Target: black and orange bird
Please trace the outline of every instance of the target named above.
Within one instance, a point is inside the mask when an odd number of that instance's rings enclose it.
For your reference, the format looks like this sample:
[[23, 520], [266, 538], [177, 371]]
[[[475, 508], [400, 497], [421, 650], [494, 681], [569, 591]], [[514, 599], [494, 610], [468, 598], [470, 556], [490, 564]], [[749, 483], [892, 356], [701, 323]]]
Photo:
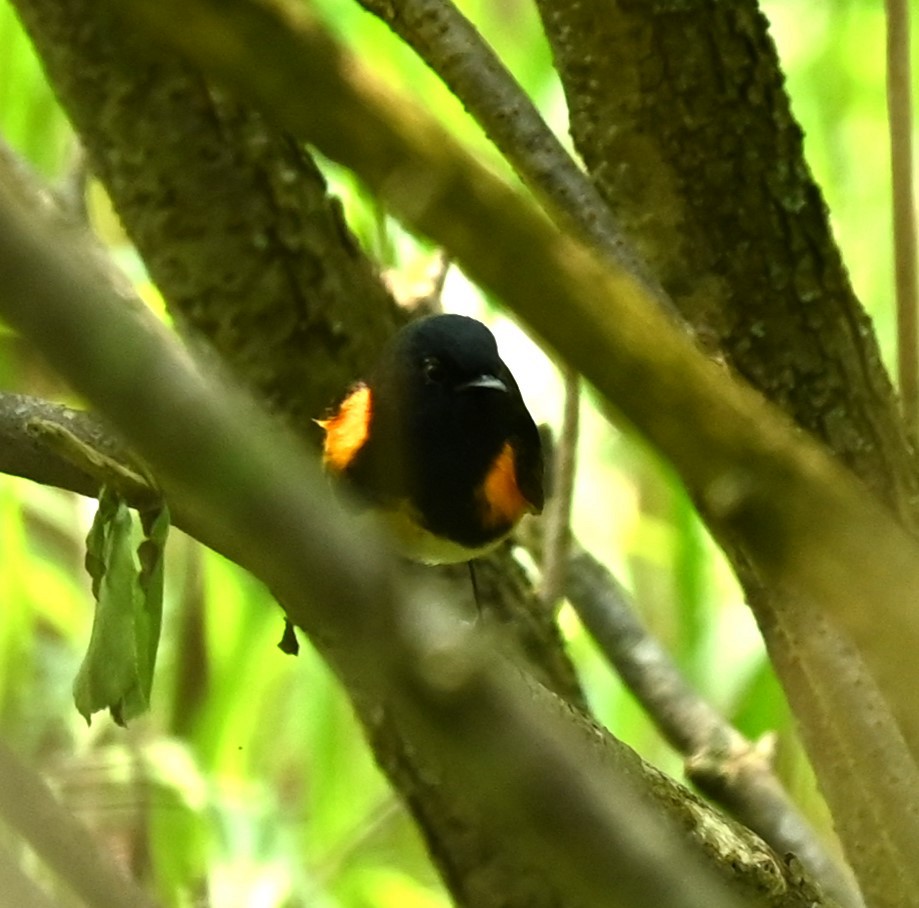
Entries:
[[366, 380], [353, 386], [330, 417], [317, 421], [325, 431], [323, 455], [325, 469], [349, 482], [367, 506], [382, 516], [400, 552], [413, 560], [432, 564], [470, 561], [498, 545], [526, 513], [540, 513], [544, 503], [542, 450], [539, 433], [511, 373], [499, 356], [494, 336], [479, 320], [447, 313], [420, 319], [401, 329], [385, 347], [376, 366]]

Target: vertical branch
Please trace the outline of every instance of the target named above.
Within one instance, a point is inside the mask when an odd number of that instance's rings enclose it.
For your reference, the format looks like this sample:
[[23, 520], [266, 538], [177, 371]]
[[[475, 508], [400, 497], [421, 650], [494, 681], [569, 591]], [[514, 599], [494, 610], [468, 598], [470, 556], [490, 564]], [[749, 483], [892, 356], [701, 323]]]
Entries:
[[887, 36], [887, 93], [891, 154], [893, 223], [898, 344], [898, 379], [904, 417], [909, 428], [915, 430], [919, 424], [919, 289], [917, 285], [917, 239], [912, 162], [911, 72], [909, 36], [909, 0], [886, 0]]
[[563, 369], [565, 401], [562, 427], [552, 464], [551, 503], [547, 511], [543, 550], [541, 597], [546, 608], [555, 609], [564, 592], [568, 552], [570, 513], [574, 487], [579, 419], [580, 389], [579, 374], [567, 364]]

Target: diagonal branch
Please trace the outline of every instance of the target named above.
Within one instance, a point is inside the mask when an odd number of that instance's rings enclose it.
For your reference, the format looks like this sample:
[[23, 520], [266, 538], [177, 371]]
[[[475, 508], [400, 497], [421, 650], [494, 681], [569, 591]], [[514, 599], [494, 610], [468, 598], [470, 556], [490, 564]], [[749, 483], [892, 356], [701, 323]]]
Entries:
[[[494, 51], [451, 0], [357, 0], [360, 4], [386, 22], [440, 77], [478, 123], [536, 197], [544, 201], [548, 213], [610, 257], [641, 277], [649, 288], [657, 288], [655, 280], [639, 261], [616, 223], [609, 206], [544, 121], [541, 114]], [[657, 292], [659, 303], [676, 314], [665, 294]]]
[[653, 638], [639, 620], [629, 596], [607, 569], [581, 547], [573, 545], [568, 566], [566, 589], [568, 599], [593, 639], [669, 744], [684, 757], [687, 775], [703, 793], [728, 809], [731, 814], [762, 837], [779, 853], [792, 853], [843, 907], [858, 908], [864, 904], [848, 874], [830, 854], [774, 775], [767, 754], [728, 723], [713, 706], [694, 691], [658, 641]]
[[[570, 107], [572, 137], [594, 181], [697, 333], [735, 370], [784, 410], [809, 435], [819, 438], [914, 534], [917, 526], [917, 460], [868, 318], [856, 298], [830, 229], [826, 205], [805, 161], [801, 130], [791, 111], [774, 43], [758, 0], [722, 4], [610, 3], [605, 0], [536, 0]], [[915, 758], [904, 754], [902, 735], [855, 648], [816, 601], [752, 566], [739, 540], [709, 523], [737, 570], [798, 724], [839, 835], [869, 903], [899, 904], [898, 848], [891, 839], [884, 803], [897, 815], [897, 794], [877, 765], [895, 763], [914, 778]], [[855, 563], [877, 558], [868, 539]]]
[[[398, 590], [390, 563], [371, 536], [355, 548], [351, 523], [332, 504], [330, 491], [284, 436], [246, 401], [200, 376], [164, 334], [153, 332], [101, 287], [81, 261], [62, 253], [61, 240], [8, 201], [0, 209], [0, 303], [5, 317], [39, 346], [49, 361], [112, 420], [155, 470], [167, 497], [192, 511], [212, 538], [237, 540], [244, 564], [282, 595], [295, 621], [309, 630], [350, 689], [394, 712], [419, 752], [435, 760], [439, 781], [462, 787], [482, 805], [495, 829], [514, 836], [515, 847], [576, 901], [602, 905], [614, 888], [623, 905], [668, 908], [735, 908], [766, 904], [753, 879], [743, 895], [713, 872], [711, 864], [655, 799], [651, 804], [636, 757], [609, 738], [601, 748], [596, 730], [575, 718], [567, 706], [500, 658], [479, 634], [454, 621], [420, 589]], [[782, 891], [780, 905], [803, 905], [815, 899], [807, 887]]]

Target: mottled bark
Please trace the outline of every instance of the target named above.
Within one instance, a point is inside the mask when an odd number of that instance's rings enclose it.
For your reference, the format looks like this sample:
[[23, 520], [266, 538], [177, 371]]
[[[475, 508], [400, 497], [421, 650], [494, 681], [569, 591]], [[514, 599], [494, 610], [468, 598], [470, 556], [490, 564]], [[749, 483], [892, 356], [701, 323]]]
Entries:
[[72, 0], [59, 3], [39, 0], [16, 5], [38, 49], [49, 76], [86, 149], [90, 167], [107, 189], [120, 217], [179, 324], [212, 345], [223, 359], [274, 407], [304, 426], [338, 396], [346, 383], [362, 375], [398, 318], [375, 270], [344, 223], [339, 201], [327, 194], [324, 179], [309, 155], [293, 140], [266, 125], [258, 113], [213, 89], [194, 70], [123, 28], [108, 6]]
[[[917, 477], [915, 457], [868, 318], [853, 292], [830, 229], [825, 204], [803, 158], [802, 132], [792, 115], [767, 23], [753, 0], [735, 3], [616, 0], [538, 0], [569, 102], [573, 138], [598, 187], [703, 344], [822, 441], [914, 531], [917, 526]], [[871, 904], [896, 906], [914, 897], [897, 882], [896, 867], [905, 859], [898, 849], [914, 835], [909, 828], [895, 834], [881, 803], [897, 804], [890, 778], [916, 774], [913, 758], [905, 752], [899, 730], [855, 650], [824, 615], [790, 591], [766, 587], [723, 527], [719, 534], [742, 579], [771, 656], [792, 703], [847, 852]], [[899, 768], [879, 778], [878, 765]]]

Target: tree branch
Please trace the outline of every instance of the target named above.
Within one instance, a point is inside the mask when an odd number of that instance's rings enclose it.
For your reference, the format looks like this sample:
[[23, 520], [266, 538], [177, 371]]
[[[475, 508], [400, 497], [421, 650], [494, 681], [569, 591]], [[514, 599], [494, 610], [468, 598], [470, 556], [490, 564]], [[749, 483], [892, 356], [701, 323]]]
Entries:
[[864, 904], [847, 871], [832, 857], [774, 775], [769, 758], [760, 745], [746, 739], [690, 686], [664, 649], [639, 621], [629, 596], [607, 569], [576, 544], [570, 553], [565, 590], [570, 603], [597, 644], [668, 743], [685, 758], [686, 775], [704, 794], [726, 807], [731, 814], [762, 837], [780, 854], [794, 854], [815, 880], [844, 907], [863, 908]]
[[257, 112], [216, 90], [182, 60], [129, 30], [92, 0], [14, 0], [14, 4], [40, 54], [54, 87], [81, 138], [91, 171], [103, 182], [121, 220], [182, 333], [210, 349], [298, 431], [319, 437], [312, 420], [375, 362], [379, 347], [405, 318], [386, 293], [376, 270], [345, 224], [340, 201], [329, 196], [324, 178], [303, 147], [272, 127]]
[[[918, 905], [911, 870], [913, 847], [907, 843], [919, 834], [909, 813], [894, 806], [905, 795], [910, 799], [919, 781], [915, 760], [888, 703], [857, 650], [813, 601], [784, 589], [757, 592], [757, 587], [746, 578], [744, 583], [776, 673], [782, 679], [794, 714], [803, 718], [798, 727], [809, 753], [817, 755], [814, 760], [819, 786], [831, 810], [834, 826], [868, 905]], [[768, 596], [767, 608], [758, 600], [758, 596]]]
[[[643, 266], [623, 236], [608, 205], [543, 120], [542, 115], [470, 20], [449, 0], [357, 0], [365, 8], [376, 15], [417, 52], [463, 104], [535, 196], [545, 202], [547, 213], [625, 268], [640, 276], [649, 288], [659, 290], [655, 277]], [[659, 292], [659, 303], [675, 315], [676, 310], [666, 295]]]
[[49, 446], [29, 428], [37, 420], [56, 424], [74, 434], [89, 446], [117, 458], [124, 449], [101, 423], [84, 412], [26, 395], [3, 393], [0, 397], [0, 472], [93, 497], [99, 492], [99, 480], [68, 459], [58, 450]]
[[[916, 461], [869, 320], [856, 299], [830, 230], [825, 204], [804, 160], [801, 129], [793, 118], [768, 25], [755, 0], [740, 0], [729, 5], [537, 0], [569, 103], [572, 136], [594, 180], [697, 334], [724, 360], [788, 413], [810, 435], [823, 440], [914, 534], [919, 526]], [[896, 795], [876, 766], [893, 759], [906, 778], [915, 778], [915, 738], [907, 754], [897, 724], [869, 676], [862, 639], [856, 652], [819, 601], [762, 573], [740, 539], [709, 521], [738, 572], [795, 715], [840, 837], [869, 902], [900, 904], [897, 862], [909, 849], [905, 830], [900, 851], [890, 839], [885, 804], [897, 815]], [[868, 538], [855, 563], [879, 557]], [[894, 709], [904, 728], [912, 722]]]
[[791, 111], [776, 50], [757, 0], [741, 0], [725, 6], [705, 3], [681, 6], [658, 0], [641, 3], [601, 0], [536, 0], [569, 104], [572, 136], [594, 182], [615, 213], [625, 236], [635, 245], [704, 344], [819, 439], [823, 439], [908, 525], [916, 525], [909, 511], [919, 499], [919, 473], [907, 442], [896, 399], [882, 362], [871, 322], [857, 301], [829, 225], [825, 203], [804, 159], [802, 132]]
[[[64, 254], [59, 233], [46, 234], [7, 199], [0, 209], [0, 304], [7, 319], [37, 344], [49, 361], [110, 418], [153, 467], [168, 498], [194, 513], [211, 538], [240, 541], [243, 564], [281, 594], [294, 620], [311, 633], [349, 689], [392, 713], [442, 784], [468, 791], [497, 832], [514, 835], [516, 851], [544, 870], [552, 884], [587, 904], [603, 904], [614, 887], [625, 905], [646, 906], [648, 897], [662, 908], [730, 908], [767, 904], [761, 892], [772, 890], [774, 904], [804, 906], [816, 898], [806, 885], [776, 887], [779, 870], [762, 848], [747, 861], [733, 836], [731, 855], [745, 869], [734, 885], [747, 885], [743, 897], [719, 878], [664, 807], [666, 798], [653, 796], [635, 755], [607, 737], [599, 748], [597, 731], [574, 717], [570, 708], [506, 663], [475, 631], [451, 619], [417, 587], [400, 595], [389, 562], [370, 536], [355, 548], [353, 526], [333, 504], [324, 482], [274, 427], [245, 401], [203, 379], [163, 333], [153, 331], [106, 292], [83, 261]], [[701, 804], [693, 805], [698, 814], [712, 818]]]

